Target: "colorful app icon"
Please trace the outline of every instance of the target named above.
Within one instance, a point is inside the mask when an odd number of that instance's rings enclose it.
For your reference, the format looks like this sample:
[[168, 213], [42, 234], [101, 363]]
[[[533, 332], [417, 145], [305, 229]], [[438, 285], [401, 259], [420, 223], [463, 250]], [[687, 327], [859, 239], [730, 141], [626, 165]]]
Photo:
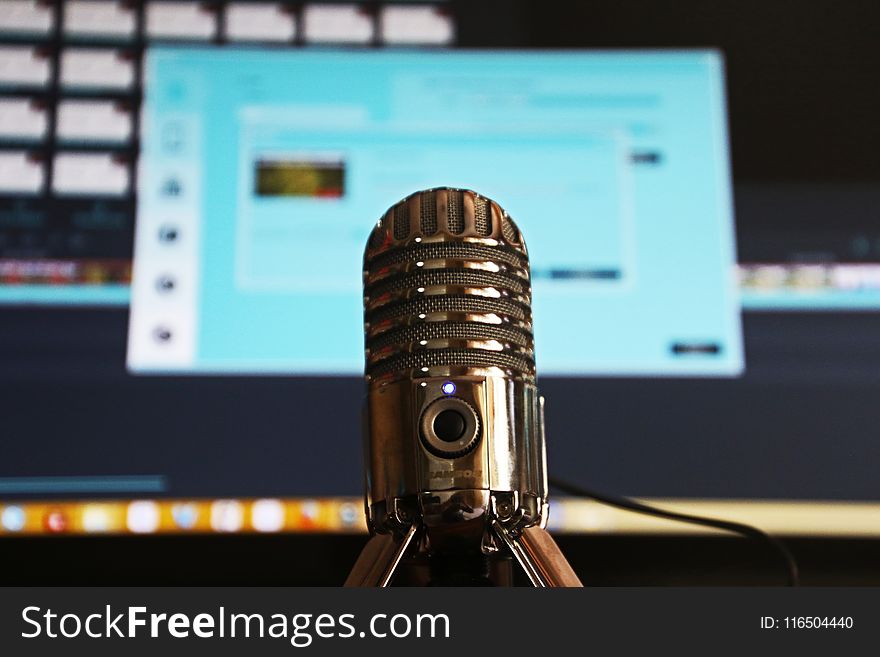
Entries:
[[44, 518], [44, 526], [47, 531], [51, 533], [60, 533], [66, 531], [69, 525], [69, 520], [66, 514], [60, 509], [50, 509], [46, 514]]
[[155, 502], [149, 501], [136, 501], [129, 504], [127, 512], [127, 525], [129, 530], [134, 533], [150, 533], [154, 532], [158, 529], [160, 518], [159, 507]]
[[98, 533], [110, 531], [111, 519], [111, 515], [110, 511], [106, 505], [95, 505], [89, 504], [84, 506], [82, 514], [82, 525], [83, 531], [91, 533]]
[[315, 500], [303, 500], [300, 505], [300, 520], [301, 528], [306, 529], [314, 529], [318, 527], [318, 523], [320, 512], [320, 503]]
[[244, 523], [244, 508], [242, 504], [235, 500], [218, 500], [213, 503], [211, 507], [211, 527], [218, 532], [235, 532], [240, 531]]
[[340, 505], [339, 512], [339, 517], [341, 522], [344, 527], [353, 527], [363, 522], [364, 518], [363, 511], [361, 507], [353, 503], [345, 502]]
[[283, 529], [285, 520], [285, 510], [282, 502], [275, 499], [262, 499], [254, 502], [251, 509], [251, 523], [254, 529], [260, 532], [276, 532]]
[[198, 520], [198, 509], [196, 505], [192, 503], [179, 503], [173, 505], [171, 509], [171, 514], [176, 526], [180, 529], [189, 530], [194, 528]]
[[13, 532], [18, 532], [24, 530], [26, 519], [26, 515], [23, 509], [18, 506], [7, 506], [0, 514], [0, 524], [6, 531]]

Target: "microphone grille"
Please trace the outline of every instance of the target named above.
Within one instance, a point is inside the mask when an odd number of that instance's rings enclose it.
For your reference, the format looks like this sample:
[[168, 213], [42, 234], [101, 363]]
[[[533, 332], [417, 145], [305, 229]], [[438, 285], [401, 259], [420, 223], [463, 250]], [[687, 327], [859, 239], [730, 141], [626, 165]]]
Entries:
[[364, 258], [364, 283], [366, 373], [368, 379], [385, 381], [403, 377], [478, 374], [498, 375], [532, 381], [535, 374], [531, 313], [531, 290], [527, 249], [517, 226], [498, 204], [472, 191], [449, 188], [438, 188], [415, 193], [391, 207], [379, 221], [370, 236]]
[[422, 197], [420, 201], [420, 227], [421, 233], [425, 236], [432, 236], [437, 232], [438, 228], [436, 202], [436, 192], [432, 190], [421, 193]]

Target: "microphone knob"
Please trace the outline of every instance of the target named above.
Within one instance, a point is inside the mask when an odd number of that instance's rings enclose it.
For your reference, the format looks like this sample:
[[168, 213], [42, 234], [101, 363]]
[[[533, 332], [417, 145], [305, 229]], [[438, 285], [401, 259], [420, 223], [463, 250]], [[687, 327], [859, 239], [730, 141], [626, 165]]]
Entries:
[[453, 443], [461, 438], [465, 430], [465, 419], [458, 410], [450, 409], [442, 410], [434, 419], [433, 424], [433, 432], [439, 439], [445, 442]]
[[471, 405], [458, 397], [444, 397], [429, 403], [422, 415], [420, 423], [420, 437], [425, 448], [434, 455], [445, 458], [455, 458], [465, 455], [477, 445], [480, 435], [480, 424], [478, 415]]

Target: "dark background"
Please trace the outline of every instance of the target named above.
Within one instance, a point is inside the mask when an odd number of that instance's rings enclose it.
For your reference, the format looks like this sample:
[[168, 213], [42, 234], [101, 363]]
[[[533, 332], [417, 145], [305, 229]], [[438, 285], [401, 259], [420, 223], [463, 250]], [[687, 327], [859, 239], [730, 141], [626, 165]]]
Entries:
[[453, 3], [459, 15], [459, 45], [466, 47], [603, 48], [676, 48], [709, 47], [722, 51], [726, 57], [734, 174], [737, 182], [830, 182], [877, 181], [880, 173], [876, 150], [880, 128], [875, 118], [880, 114], [880, 89], [876, 83], [880, 8], [873, 0], [607, 0], [558, 2], [492, 0]]
[[[880, 121], [880, 85], [876, 84], [880, 50], [880, 2], [602, 0], [594, 2], [454, 2], [460, 47], [553, 48], [717, 47], [726, 56], [739, 255], [742, 262], [880, 261]], [[0, 474], [166, 474], [171, 497], [360, 494], [360, 380], [227, 377], [132, 377], [123, 370], [127, 310], [0, 308]], [[747, 372], [739, 379], [542, 379], [541, 387], [548, 400], [549, 463], [553, 474], [615, 493], [650, 496], [880, 500], [878, 424], [880, 413], [880, 315], [873, 313], [744, 313], [744, 320]], [[357, 537], [209, 537], [19, 539], [0, 541], [0, 563], [28, 563], [28, 569], [1, 569], [0, 582], [171, 583], [171, 582], [338, 583], [363, 541]], [[774, 583], [775, 563], [760, 548], [738, 540], [653, 537], [563, 537], [563, 545], [587, 583]], [[796, 543], [796, 554], [806, 561], [807, 583], [880, 583], [872, 542], [805, 539]], [[289, 565], [298, 556], [315, 566]]]

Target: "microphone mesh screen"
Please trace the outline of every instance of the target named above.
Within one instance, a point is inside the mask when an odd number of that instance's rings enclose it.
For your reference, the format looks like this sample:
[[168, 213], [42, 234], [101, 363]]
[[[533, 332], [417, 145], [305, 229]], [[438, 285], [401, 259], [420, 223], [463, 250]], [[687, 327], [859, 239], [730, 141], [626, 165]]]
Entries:
[[515, 229], [510, 222], [502, 222], [502, 234], [504, 238], [510, 241], [515, 240]]
[[464, 230], [463, 201], [463, 197], [461, 192], [457, 190], [450, 190], [448, 194], [447, 209], [447, 225], [450, 232], [455, 235], [460, 235]]
[[409, 208], [407, 204], [401, 204], [396, 206], [394, 212], [394, 238], [397, 240], [401, 240], [407, 237], [410, 233], [409, 216]]
[[461, 313], [486, 315], [493, 314], [524, 321], [530, 314], [524, 306], [515, 302], [502, 299], [487, 298], [476, 295], [438, 295], [436, 296], [426, 296], [400, 302], [390, 303], [367, 313], [365, 318], [369, 322], [377, 322], [388, 319], [401, 318], [409, 319], [422, 314], [433, 313]]
[[520, 295], [528, 293], [528, 282], [513, 276], [501, 273], [470, 269], [429, 269], [410, 273], [406, 273], [384, 278], [368, 287], [367, 294], [374, 298], [386, 293], [407, 289], [445, 285], [451, 285], [481, 288], [490, 287], [511, 291]]
[[[371, 235], [364, 261], [366, 354], [366, 373], [368, 377], [395, 375], [403, 377], [428, 372], [430, 376], [443, 374], [435, 368], [498, 368], [515, 377], [533, 381], [535, 369], [531, 317], [531, 293], [528, 258], [519, 230], [499, 206], [471, 191], [440, 188], [417, 193], [392, 207]], [[411, 208], [417, 208], [418, 222], [411, 221]]]
[[528, 358], [505, 352], [476, 349], [434, 349], [405, 353], [380, 361], [371, 368], [370, 376], [378, 376], [386, 373], [428, 367], [454, 366], [477, 367], [499, 367], [525, 373], [534, 367], [533, 362]]
[[475, 226], [477, 233], [482, 236], [488, 236], [491, 231], [491, 220], [487, 199], [477, 199], [474, 204]]
[[420, 214], [420, 229], [422, 234], [426, 236], [434, 235], [437, 231], [436, 192], [429, 191], [424, 193], [421, 199]]
[[[421, 261], [444, 259], [468, 260], [493, 262], [508, 265], [512, 273], [523, 277], [528, 281], [528, 261], [526, 256], [504, 245], [491, 247], [465, 242], [436, 242], [418, 244], [414, 246], [398, 247], [376, 255], [365, 263], [368, 269], [368, 277], [374, 275], [378, 270], [386, 267]], [[382, 244], [381, 226], [374, 233], [381, 236], [376, 240], [377, 246]]]
[[424, 340], [443, 339], [449, 338], [495, 340], [501, 342], [508, 342], [527, 348], [531, 346], [532, 336], [528, 331], [521, 329], [477, 322], [450, 322], [425, 322], [418, 324], [406, 326], [381, 333], [371, 340], [371, 348], [377, 350], [402, 343], [417, 342]]

